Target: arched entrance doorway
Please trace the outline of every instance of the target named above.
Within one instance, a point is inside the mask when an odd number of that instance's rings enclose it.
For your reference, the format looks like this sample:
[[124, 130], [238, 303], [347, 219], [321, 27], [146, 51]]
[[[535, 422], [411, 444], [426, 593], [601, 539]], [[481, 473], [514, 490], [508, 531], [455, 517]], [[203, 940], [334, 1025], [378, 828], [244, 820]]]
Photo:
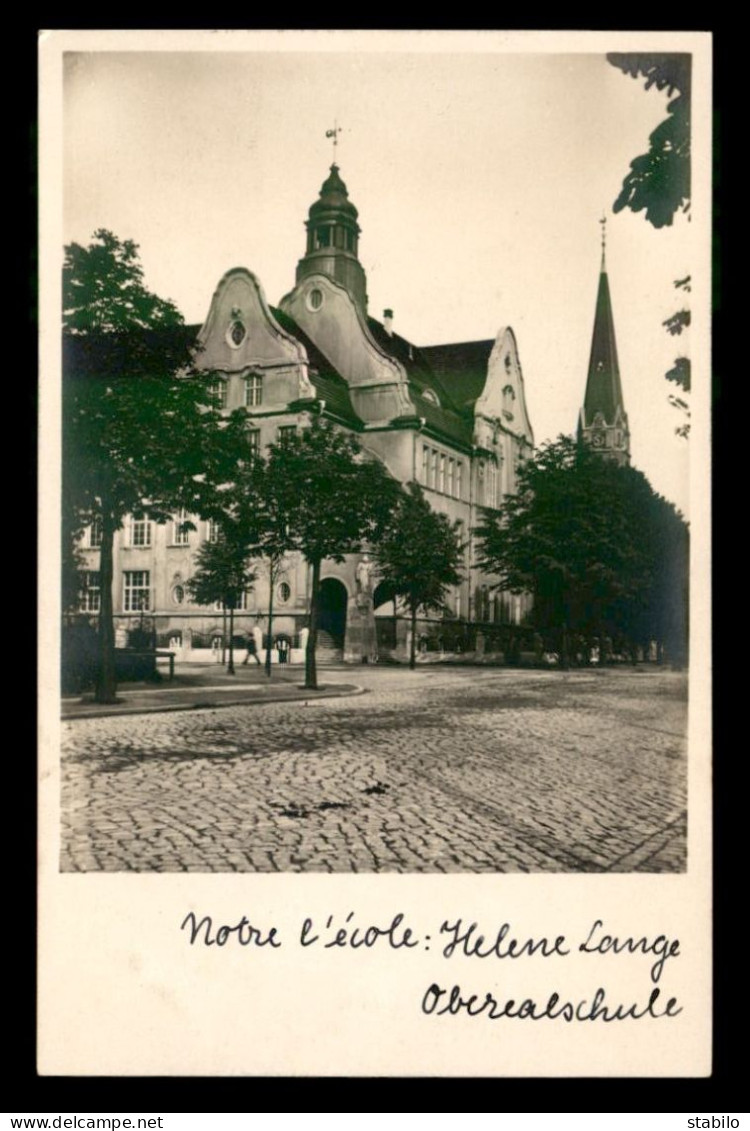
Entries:
[[318, 614], [318, 636], [320, 647], [325, 648], [327, 644], [338, 651], [343, 650], [346, 630], [346, 623], [348, 596], [346, 588], [342, 582], [334, 578], [326, 578], [320, 582], [320, 594]]

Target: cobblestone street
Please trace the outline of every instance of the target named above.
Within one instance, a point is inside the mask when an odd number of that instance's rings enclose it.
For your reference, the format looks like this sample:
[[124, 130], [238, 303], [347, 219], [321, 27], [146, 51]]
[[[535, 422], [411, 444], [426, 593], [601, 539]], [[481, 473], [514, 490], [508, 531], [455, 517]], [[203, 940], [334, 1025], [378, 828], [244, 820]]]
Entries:
[[326, 682], [358, 682], [366, 693], [352, 697], [72, 720], [63, 723], [61, 871], [518, 872], [683, 871], [686, 863], [686, 676], [646, 667], [561, 673], [499, 669], [355, 669], [325, 673]]

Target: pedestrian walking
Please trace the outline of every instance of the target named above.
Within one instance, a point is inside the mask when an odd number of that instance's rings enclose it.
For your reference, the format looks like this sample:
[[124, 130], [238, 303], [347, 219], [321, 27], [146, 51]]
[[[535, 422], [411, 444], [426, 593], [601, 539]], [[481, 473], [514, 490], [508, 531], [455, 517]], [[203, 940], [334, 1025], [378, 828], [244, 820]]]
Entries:
[[261, 662], [257, 653], [255, 638], [253, 630], [250, 630], [247, 634], [247, 652], [244, 660], [243, 661], [243, 666], [247, 664], [251, 656], [255, 659], [256, 663], [261, 667]]

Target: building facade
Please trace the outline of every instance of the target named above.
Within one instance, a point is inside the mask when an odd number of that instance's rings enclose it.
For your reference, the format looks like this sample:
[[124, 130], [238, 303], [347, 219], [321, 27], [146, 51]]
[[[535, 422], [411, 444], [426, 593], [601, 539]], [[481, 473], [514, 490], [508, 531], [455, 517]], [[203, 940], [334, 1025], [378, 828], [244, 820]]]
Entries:
[[[516, 488], [517, 467], [534, 446], [516, 340], [511, 327], [502, 328], [493, 339], [420, 347], [395, 332], [392, 310], [378, 320], [368, 314], [366, 276], [358, 257], [358, 214], [335, 163], [308, 213], [306, 250], [297, 264], [295, 286], [274, 308], [267, 303], [259, 279], [243, 266], [229, 270], [217, 284], [204, 325], [197, 330], [198, 363], [218, 393], [227, 412], [242, 407], [248, 415], [249, 443], [260, 451], [318, 415], [355, 434], [366, 452], [380, 459], [398, 481], [419, 481], [434, 509], [460, 522], [466, 545], [463, 582], [448, 597], [448, 616], [420, 625], [421, 642], [429, 651], [492, 650], [501, 627], [521, 623], [524, 599], [494, 591], [494, 581], [478, 569], [472, 532], [482, 507], [494, 508]], [[181, 660], [217, 658], [227, 639], [223, 610], [191, 605], [187, 588], [200, 544], [218, 533], [212, 524], [193, 519], [196, 530], [185, 530], [185, 514], [165, 525], [133, 518], [116, 537], [114, 595], [117, 644], [125, 646], [136, 630], [150, 631], [158, 646], [172, 649]], [[408, 623], [391, 601], [383, 601], [371, 553], [362, 552], [339, 563], [325, 562], [322, 571], [320, 627], [322, 653], [354, 662], [408, 656]], [[235, 616], [235, 634], [254, 632], [259, 652], [283, 635], [290, 641], [292, 661], [303, 658], [310, 594], [310, 573], [303, 559], [291, 554], [274, 583], [274, 641], [268, 639], [269, 582], [260, 564], [258, 579]], [[96, 528], [85, 538], [86, 581], [80, 610], [93, 616], [98, 609]]]

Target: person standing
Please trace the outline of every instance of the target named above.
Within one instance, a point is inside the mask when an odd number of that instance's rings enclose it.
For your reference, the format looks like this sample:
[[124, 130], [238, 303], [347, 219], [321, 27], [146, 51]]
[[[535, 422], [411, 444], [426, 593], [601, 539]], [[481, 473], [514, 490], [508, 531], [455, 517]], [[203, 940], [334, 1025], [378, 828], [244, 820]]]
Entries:
[[243, 666], [247, 664], [251, 656], [255, 659], [256, 663], [261, 667], [261, 663], [257, 653], [255, 638], [253, 629], [250, 629], [247, 634], [247, 652], [244, 660], [243, 661]]

